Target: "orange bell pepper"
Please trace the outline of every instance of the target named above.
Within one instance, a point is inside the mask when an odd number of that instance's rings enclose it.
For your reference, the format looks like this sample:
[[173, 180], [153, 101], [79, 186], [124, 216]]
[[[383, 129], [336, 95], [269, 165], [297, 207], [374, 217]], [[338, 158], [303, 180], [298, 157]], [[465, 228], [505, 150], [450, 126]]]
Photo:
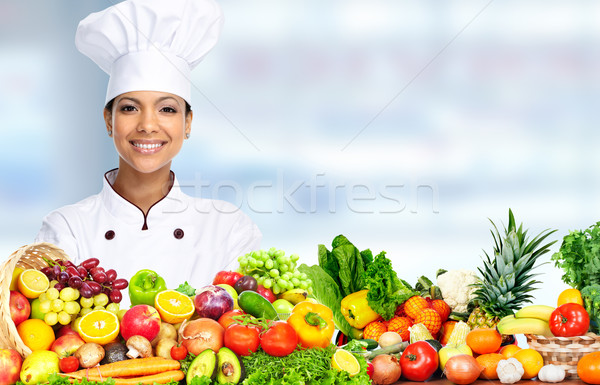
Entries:
[[324, 348], [331, 344], [331, 340], [333, 336], [335, 328], [333, 320], [333, 313], [326, 305], [312, 303], [307, 301], [299, 302], [293, 309], [292, 313], [286, 322], [296, 331], [301, 346], [307, 348], [319, 347]]

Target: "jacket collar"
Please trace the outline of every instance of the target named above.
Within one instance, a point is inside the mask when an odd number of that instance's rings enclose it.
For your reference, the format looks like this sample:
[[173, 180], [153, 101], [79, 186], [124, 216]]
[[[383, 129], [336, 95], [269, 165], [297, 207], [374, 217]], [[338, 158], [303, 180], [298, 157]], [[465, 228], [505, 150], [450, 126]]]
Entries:
[[172, 216], [176, 213], [183, 211], [186, 207], [184, 197], [174, 173], [171, 171], [172, 186], [166, 195], [151, 206], [146, 216], [141, 209], [116, 192], [112, 186], [118, 173], [118, 168], [105, 172], [101, 197], [105, 207], [114, 218], [120, 222], [138, 227], [143, 230], [149, 229], [165, 219], [166, 216]]

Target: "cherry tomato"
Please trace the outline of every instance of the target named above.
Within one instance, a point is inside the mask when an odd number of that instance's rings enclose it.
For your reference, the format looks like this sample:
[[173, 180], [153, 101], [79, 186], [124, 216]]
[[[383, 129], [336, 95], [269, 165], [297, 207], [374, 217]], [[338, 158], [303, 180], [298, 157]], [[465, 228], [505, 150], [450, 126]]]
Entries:
[[260, 340], [259, 337], [259, 330], [255, 327], [233, 323], [225, 330], [224, 339], [224, 345], [239, 355], [247, 356], [258, 350]]
[[374, 367], [372, 363], [370, 362], [368, 362], [367, 365], [367, 374], [371, 380], [374, 372]]
[[271, 323], [268, 330], [260, 335], [260, 343], [263, 350], [268, 354], [272, 356], [282, 357], [287, 355], [294, 351], [298, 344], [298, 339], [296, 331], [285, 321], [276, 321]]
[[77, 358], [73, 356], [69, 356], [67, 357], [61, 358], [59, 361], [59, 369], [64, 373], [70, 373], [76, 371], [79, 367], [79, 362]]
[[438, 355], [435, 349], [426, 341], [418, 341], [407, 346], [400, 359], [401, 370], [402, 376], [411, 381], [426, 381], [435, 372], [438, 366]]
[[171, 347], [170, 354], [172, 359], [177, 360], [182, 360], [186, 358], [188, 353], [187, 347], [180, 344]]
[[554, 336], [561, 337], [570, 337], [584, 335], [588, 330], [590, 322], [589, 316], [586, 310], [582, 305], [575, 303], [566, 303], [555, 309], [550, 316], [549, 323], [550, 330]]
[[233, 287], [239, 278], [241, 278], [243, 275], [240, 273], [232, 271], [221, 271], [216, 274], [212, 284], [214, 285], [221, 284], [225, 284], [229, 285]]
[[577, 364], [577, 373], [581, 380], [589, 384], [600, 384], [600, 352], [593, 352], [587, 354], [580, 358]]

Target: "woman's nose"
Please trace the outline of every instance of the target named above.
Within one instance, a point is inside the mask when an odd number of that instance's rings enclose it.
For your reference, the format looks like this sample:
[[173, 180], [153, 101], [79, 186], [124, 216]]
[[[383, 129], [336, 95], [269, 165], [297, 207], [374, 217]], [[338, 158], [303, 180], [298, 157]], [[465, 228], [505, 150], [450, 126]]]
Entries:
[[158, 131], [158, 118], [154, 112], [155, 111], [147, 111], [142, 112], [138, 127], [138, 131], [149, 133]]

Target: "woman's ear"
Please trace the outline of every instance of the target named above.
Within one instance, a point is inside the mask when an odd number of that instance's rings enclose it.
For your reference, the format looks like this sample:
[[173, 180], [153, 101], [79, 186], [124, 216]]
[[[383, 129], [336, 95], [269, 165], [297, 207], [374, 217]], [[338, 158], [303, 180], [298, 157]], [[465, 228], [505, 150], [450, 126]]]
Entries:
[[185, 137], [188, 138], [190, 137], [192, 121], [193, 119], [193, 111], [188, 111], [190, 112], [186, 114], [185, 121]]
[[112, 113], [109, 109], [105, 108], [103, 110], [104, 119], [108, 134], [109, 137], [112, 137], [113, 130], [112, 123]]

